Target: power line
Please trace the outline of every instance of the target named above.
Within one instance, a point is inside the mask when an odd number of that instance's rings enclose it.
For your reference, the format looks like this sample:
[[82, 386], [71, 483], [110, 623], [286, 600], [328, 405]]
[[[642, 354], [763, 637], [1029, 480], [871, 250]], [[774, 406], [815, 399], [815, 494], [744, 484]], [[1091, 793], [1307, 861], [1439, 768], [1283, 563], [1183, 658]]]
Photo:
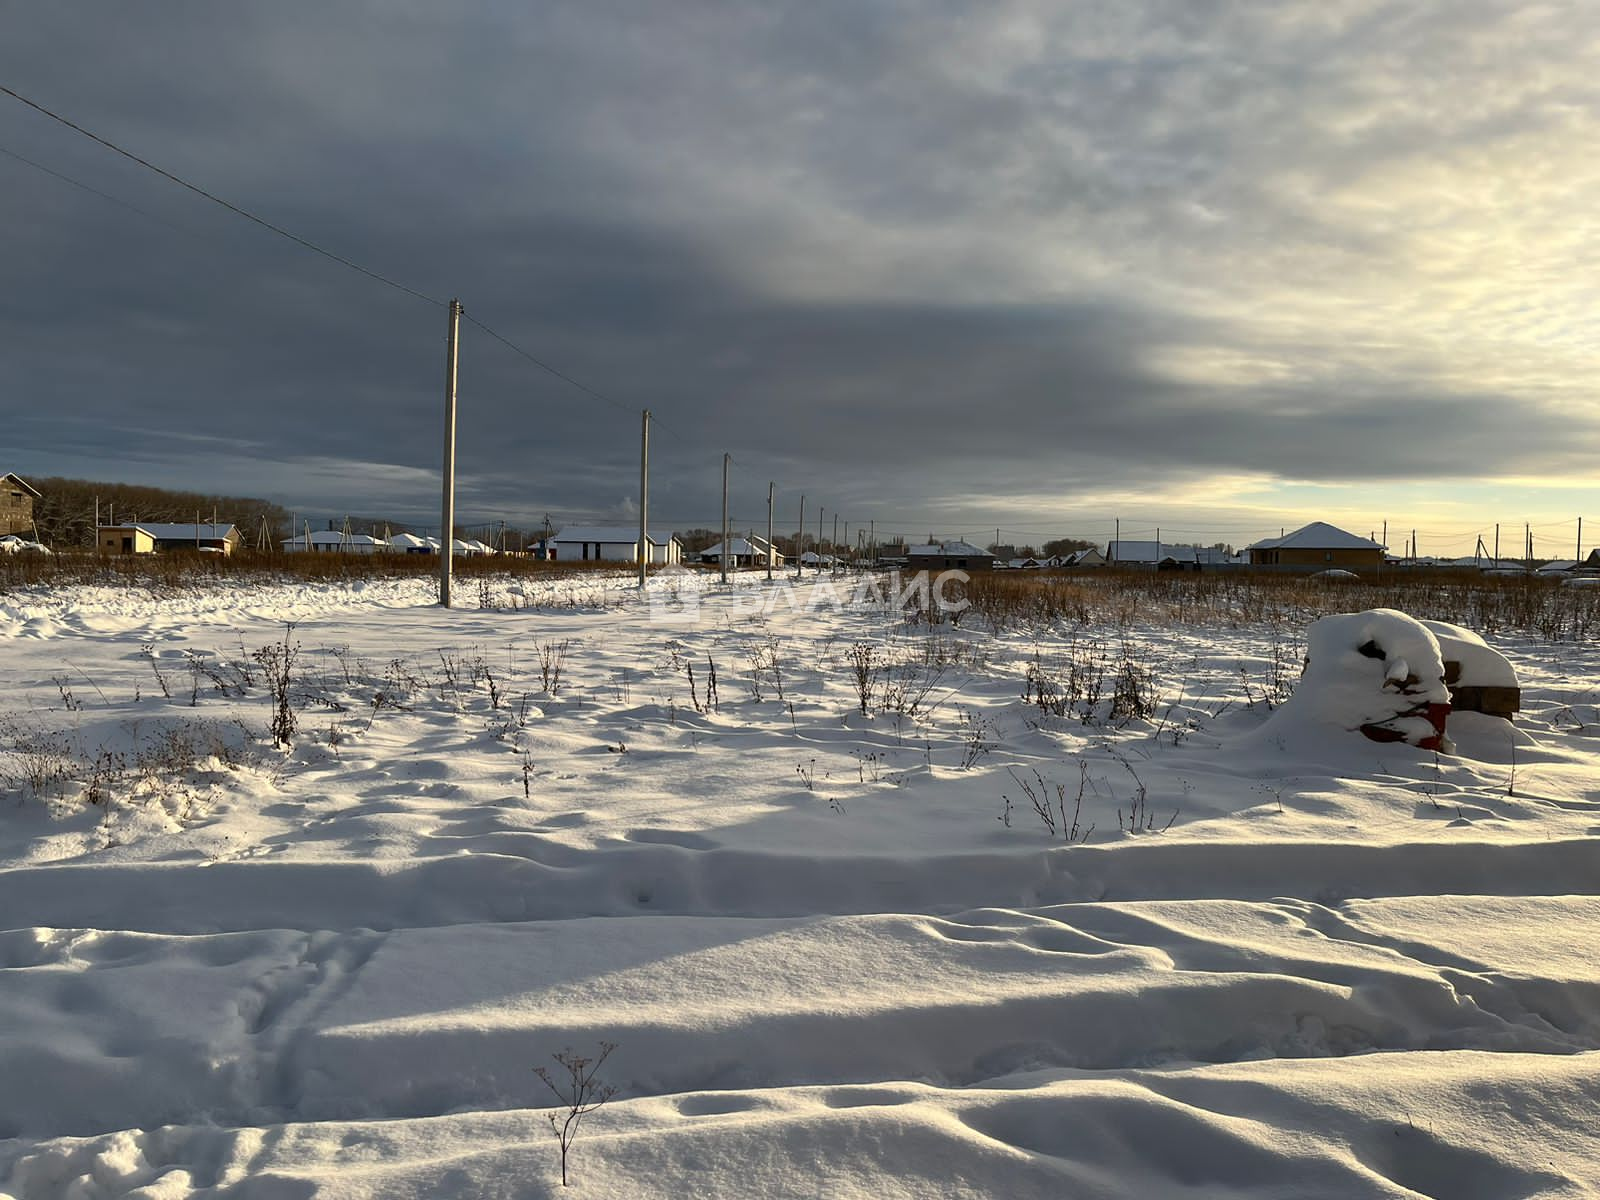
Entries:
[[0, 83], [0, 91], [53, 120], [182, 187], [288, 240], [383, 284], [431, 304], [441, 306], [444, 302], [361, 265], [347, 258], [295, 234], [252, 212], [230, 202], [201, 187], [98, 135], [8, 87]]
[[462, 314], [467, 321], [539, 368], [589, 396], [636, 416], [639, 410], [629, 406], [586, 385], [540, 358], [477, 319], [464, 310]]
[[119, 206], [130, 210], [146, 218], [180, 232], [190, 232], [181, 227], [149, 211], [109, 193], [105, 192], [16, 152], [0, 147], [0, 154], [30, 166], [41, 172]]

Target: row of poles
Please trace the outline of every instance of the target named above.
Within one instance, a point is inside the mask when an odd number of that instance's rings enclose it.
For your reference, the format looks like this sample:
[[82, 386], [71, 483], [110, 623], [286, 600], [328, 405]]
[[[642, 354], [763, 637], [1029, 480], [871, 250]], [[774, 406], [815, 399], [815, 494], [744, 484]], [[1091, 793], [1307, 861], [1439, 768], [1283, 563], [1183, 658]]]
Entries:
[[[448, 549], [454, 528], [454, 483], [460, 318], [463, 310], [458, 298], [449, 302], [446, 364], [441, 517], [442, 549], [440, 556], [439, 603], [446, 608], [451, 606], [452, 556]], [[652, 412], [644, 408], [641, 421], [639, 504], [638, 587], [645, 588], [651, 551], [649, 531], [649, 452]], [[722, 523], [722, 544], [719, 559], [721, 581], [727, 582], [732, 555], [728, 494], [731, 454], [723, 454]], [[767, 500], [767, 579], [773, 579], [775, 571], [774, 514], [775, 483], [769, 482]], [[824, 511], [819, 508], [817, 542], [820, 571]], [[805, 495], [800, 496], [800, 531], [805, 529]], [[835, 514], [833, 549], [837, 557], [839, 516]], [[797, 578], [804, 566], [797, 545], [796, 570]], [[875, 529], [869, 541], [875, 547]], [[848, 541], [848, 522], [845, 527]]]

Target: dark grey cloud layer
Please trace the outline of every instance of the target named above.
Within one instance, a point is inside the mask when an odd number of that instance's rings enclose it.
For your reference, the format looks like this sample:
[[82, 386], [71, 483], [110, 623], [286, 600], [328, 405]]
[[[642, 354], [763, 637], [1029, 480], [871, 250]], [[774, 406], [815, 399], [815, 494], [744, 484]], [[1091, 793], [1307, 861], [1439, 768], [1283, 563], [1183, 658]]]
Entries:
[[[1597, 25], [1586, 5], [1518, 12], [1483, 2], [1436, 9], [1369, 3], [1241, 7], [1177, 0], [1123, 6], [878, 4], [6, 5], [0, 80], [222, 194], [431, 295], [460, 295], [471, 313], [617, 400], [615, 408], [571, 390], [467, 327], [461, 375], [462, 511], [484, 518], [603, 513], [636, 493], [637, 408], [657, 411], [655, 505], [680, 525], [713, 518], [721, 451], [736, 455], [740, 514], [763, 514], [766, 480], [866, 518], [1010, 524], [1043, 519], [1153, 478], [1216, 498], [1231, 478], [1387, 485], [1394, 480], [1551, 474], [1586, 462], [1598, 442], [1579, 303], [1592, 297], [1569, 240], [1593, 193], [1590, 166], [1557, 158], [1587, 138], [1596, 97], [1579, 48]], [[135, 213], [0, 155], [0, 392], [11, 436], [6, 468], [259, 492], [301, 509], [433, 513], [444, 315], [248, 226], [9, 101], [0, 104], [0, 145], [144, 209]]]

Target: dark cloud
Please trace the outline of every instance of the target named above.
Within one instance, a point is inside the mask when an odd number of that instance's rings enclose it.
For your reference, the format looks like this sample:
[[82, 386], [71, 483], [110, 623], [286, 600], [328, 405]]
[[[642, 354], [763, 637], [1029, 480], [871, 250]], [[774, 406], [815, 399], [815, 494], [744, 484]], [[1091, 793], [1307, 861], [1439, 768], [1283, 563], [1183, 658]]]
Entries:
[[[1551, 174], [1547, 156], [1582, 130], [1593, 90], [1558, 21], [1466, 3], [1444, 17], [1385, 7], [1154, 3], [1097, 11], [1054, 5], [857, 4], [810, 5], [127, 5], [11, 6], [0, 66], [4, 82], [313, 239], [467, 311], [615, 400], [607, 404], [552, 379], [469, 325], [463, 334], [461, 505], [479, 515], [602, 514], [636, 492], [637, 409], [657, 411], [655, 505], [682, 524], [713, 519], [723, 449], [736, 455], [740, 512], [764, 516], [766, 479], [853, 510], [1008, 523], [1149, 477], [1196, 484], [1226, 476], [1358, 484], [1558, 471], [1593, 454], [1597, 426], [1570, 338], [1549, 331], [1588, 285], [1565, 273], [1559, 214], [1584, 210], [1589, 174]], [[7, 289], [0, 296], [0, 390], [12, 415], [11, 469], [251, 491], [296, 507], [429, 517], [439, 432], [444, 313], [271, 237], [8, 101], [0, 105], [0, 144], [140, 207], [137, 213], [0, 156]], [[1463, 186], [1486, 160], [1513, 172], [1537, 221]], [[1524, 386], [1517, 369], [1543, 352], [1539, 387]]]

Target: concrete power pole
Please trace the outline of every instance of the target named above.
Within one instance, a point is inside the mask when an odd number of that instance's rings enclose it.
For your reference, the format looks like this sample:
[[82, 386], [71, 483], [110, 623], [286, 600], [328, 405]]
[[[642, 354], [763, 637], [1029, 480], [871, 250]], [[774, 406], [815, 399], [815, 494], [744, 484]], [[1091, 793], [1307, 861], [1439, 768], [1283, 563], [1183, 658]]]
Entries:
[[[451, 604], [451, 584], [454, 511], [454, 475], [456, 432], [457, 375], [459, 341], [459, 323], [462, 307], [458, 299], [451, 299], [449, 306], [445, 395], [445, 425], [444, 429], [439, 601], [442, 607], [449, 608]], [[307, 536], [307, 550], [311, 544]]]
[[638, 586], [642, 589], [646, 588], [647, 569], [650, 553], [650, 544], [648, 534], [648, 479], [650, 410], [644, 409], [642, 413], [641, 440], [641, 470], [639, 511], [640, 519], [639, 575]]
[[722, 544], [719, 559], [721, 581], [725, 583], [729, 581], [728, 561], [730, 554], [730, 543], [728, 497], [729, 468], [731, 455], [725, 452], [724, 456], [722, 480]]
[[801, 559], [805, 524], [805, 497], [803, 493], [800, 500], [800, 513], [798, 530], [794, 548], [794, 555], [796, 563], [796, 579], [800, 579], [803, 567]]
[[775, 484], [769, 481], [767, 536], [768, 549], [767, 556], [767, 578], [769, 582], [773, 580], [775, 562], [774, 531], [773, 525], [774, 519], [774, 500]]

